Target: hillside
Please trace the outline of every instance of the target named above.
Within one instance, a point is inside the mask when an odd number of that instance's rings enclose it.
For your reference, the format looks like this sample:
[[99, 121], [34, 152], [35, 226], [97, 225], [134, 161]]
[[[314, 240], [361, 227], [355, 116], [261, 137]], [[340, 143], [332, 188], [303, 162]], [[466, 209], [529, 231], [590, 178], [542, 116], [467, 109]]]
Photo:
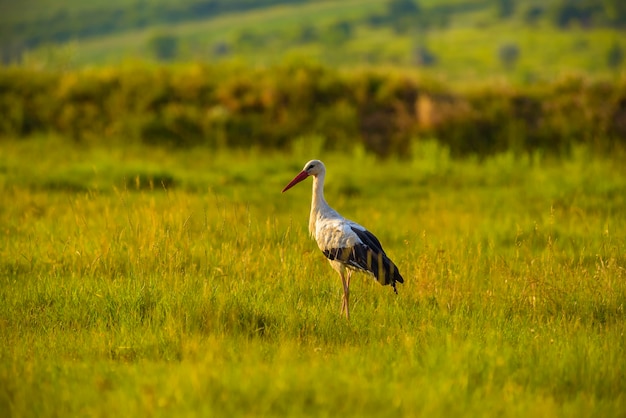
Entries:
[[553, 0], [547, 2], [503, 0], [422, 0], [418, 2], [406, 0], [282, 1], [240, 1], [160, 0], [151, 2], [127, 0], [97, 1], [87, 3], [65, 0], [43, 5], [41, 1], [31, 0], [14, 4], [3, 2], [1, 6], [2, 56], [5, 62], [16, 62], [35, 68], [77, 68], [96, 65], [118, 65], [129, 60], [180, 62], [244, 62], [253, 66], [264, 66], [289, 61], [312, 61], [332, 66], [389, 66], [415, 69], [447, 82], [468, 82], [501, 79], [522, 83], [553, 79], [564, 74], [577, 73], [614, 78], [624, 69], [623, 17], [626, 12], [620, 2]]

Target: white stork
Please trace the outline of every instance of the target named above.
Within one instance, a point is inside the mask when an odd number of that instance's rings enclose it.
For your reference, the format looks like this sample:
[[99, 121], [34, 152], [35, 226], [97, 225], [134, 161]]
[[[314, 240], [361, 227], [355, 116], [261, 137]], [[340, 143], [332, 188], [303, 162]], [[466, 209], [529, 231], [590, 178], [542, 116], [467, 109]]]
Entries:
[[328, 205], [324, 198], [324, 182], [326, 170], [324, 164], [318, 160], [312, 160], [307, 162], [303, 169], [281, 192], [286, 191], [309, 176], [313, 176], [312, 201], [309, 223], [309, 231], [316, 241], [320, 249], [328, 259], [331, 265], [340, 275], [343, 286], [343, 291], [341, 311], [349, 320], [349, 287], [352, 271], [362, 271], [374, 276], [381, 285], [391, 285], [397, 295], [396, 282], [405, 283], [395, 264], [387, 256], [378, 239], [364, 227], [343, 217]]

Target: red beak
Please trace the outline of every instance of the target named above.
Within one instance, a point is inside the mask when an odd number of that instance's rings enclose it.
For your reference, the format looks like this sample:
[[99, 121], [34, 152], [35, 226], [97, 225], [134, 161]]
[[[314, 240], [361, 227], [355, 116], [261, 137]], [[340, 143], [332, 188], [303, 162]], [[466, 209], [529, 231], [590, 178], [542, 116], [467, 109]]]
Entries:
[[286, 185], [282, 191], [283, 192], [287, 191], [289, 189], [298, 183], [302, 181], [308, 177], [309, 175], [306, 171], [302, 170], [289, 184]]

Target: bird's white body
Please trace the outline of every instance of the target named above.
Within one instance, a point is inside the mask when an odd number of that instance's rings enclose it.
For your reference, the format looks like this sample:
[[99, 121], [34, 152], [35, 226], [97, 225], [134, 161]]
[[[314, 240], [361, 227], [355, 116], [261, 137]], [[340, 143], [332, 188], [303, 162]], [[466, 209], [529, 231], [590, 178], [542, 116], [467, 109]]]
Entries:
[[309, 223], [309, 232], [316, 241], [320, 249], [328, 259], [331, 265], [339, 274], [342, 280], [344, 291], [342, 309], [349, 318], [349, 282], [353, 270], [362, 271], [374, 276], [382, 285], [391, 284], [396, 293], [396, 282], [403, 283], [403, 279], [394, 263], [387, 257], [378, 239], [365, 228], [358, 224], [345, 218], [327, 204], [324, 197], [325, 166], [320, 160], [312, 160], [307, 163], [304, 169], [282, 190], [285, 191], [309, 176], [313, 176], [312, 202]]

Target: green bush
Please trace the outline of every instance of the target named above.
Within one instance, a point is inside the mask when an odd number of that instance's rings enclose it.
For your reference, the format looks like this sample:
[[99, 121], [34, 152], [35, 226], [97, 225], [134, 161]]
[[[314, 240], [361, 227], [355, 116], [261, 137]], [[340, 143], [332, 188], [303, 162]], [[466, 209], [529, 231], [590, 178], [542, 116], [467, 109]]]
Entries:
[[579, 77], [564, 78], [554, 83], [529, 87], [484, 86], [461, 92], [417, 80], [408, 73], [371, 70], [344, 72], [313, 64], [285, 64], [269, 68], [252, 70], [225, 65], [219, 66], [197, 65], [157, 67], [144, 65], [73, 72], [45, 72], [14, 68], [0, 69], [0, 135], [25, 136], [41, 132], [61, 134], [77, 141], [104, 141], [116, 138], [145, 143], [185, 146], [286, 148], [297, 138], [308, 135], [323, 136], [326, 148], [353, 149], [357, 145], [380, 156], [407, 154], [415, 136], [436, 138], [455, 155], [475, 154], [481, 156], [505, 150], [523, 152], [539, 149], [555, 153], [566, 152], [576, 143], [588, 143], [599, 149], [623, 146], [626, 128], [626, 84], [622, 81], [595, 81]]

